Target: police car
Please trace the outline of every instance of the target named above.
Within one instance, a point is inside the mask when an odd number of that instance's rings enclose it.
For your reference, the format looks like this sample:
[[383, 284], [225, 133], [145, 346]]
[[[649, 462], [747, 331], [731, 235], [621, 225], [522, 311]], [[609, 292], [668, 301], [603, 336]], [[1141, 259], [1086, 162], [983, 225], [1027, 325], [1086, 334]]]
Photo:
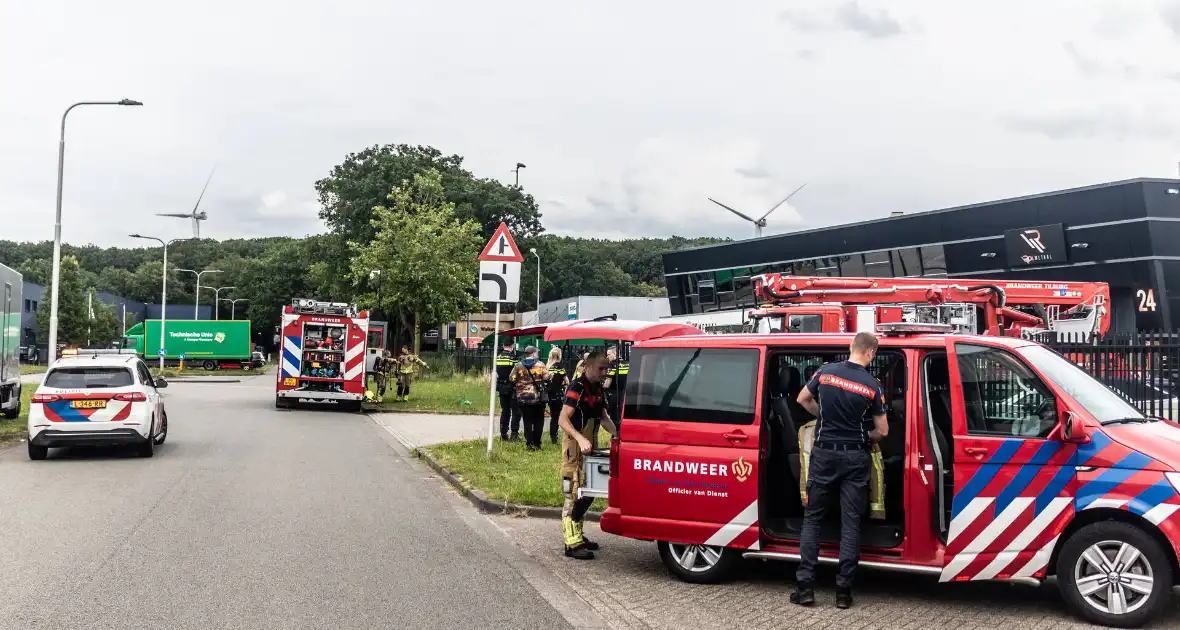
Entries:
[[28, 418], [28, 453], [31, 460], [44, 460], [50, 447], [117, 445], [132, 445], [141, 457], [152, 457], [155, 446], [165, 443], [168, 428], [167, 418], [160, 390], [168, 385], [164, 378], [153, 378], [144, 361], [130, 351], [84, 351], [80, 354], [60, 357], [47, 372], [31, 400]]

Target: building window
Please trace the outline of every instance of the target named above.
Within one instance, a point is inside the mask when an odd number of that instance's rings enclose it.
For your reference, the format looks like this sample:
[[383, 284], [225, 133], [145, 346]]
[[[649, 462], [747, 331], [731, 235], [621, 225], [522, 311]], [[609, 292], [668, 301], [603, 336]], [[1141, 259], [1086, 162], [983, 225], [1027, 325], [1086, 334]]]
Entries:
[[863, 259], [859, 253], [853, 255], [843, 256], [839, 258], [840, 276], [849, 277], [862, 277], [866, 275], [865, 267]]
[[718, 293], [733, 292], [733, 271], [719, 271], [715, 273], [715, 286]]
[[864, 255], [864, 259], [865, 275], [869, 277], [891, 277], [898, 274], [892, 269], [889, 252], [877, 252]]
[[698, 300], [702, 310], [708, 310], [712, 307], [715, 307], [717, 298], [715, 284], [713, 280], [698, 280]]
[[922, 276], [945, 276], [947, 273], [944, 248], [940, 245], [921, 247]]
[[894, 276], [899, 277], [913, 277], [922, 275], [921, 264], [921, 257], [918, 248], [905, 248], [907, 249], [894, 250], [890, 253], [891, 257]]
[[824, 277], [840, 277], [840, 270], [838, 258], [822, 258], [809, 261], [814, 267], [814, 275]]
[[755, 304], [755, 298], [751, 278], [747, 277], [735, 278], [735, 284], [734, 299], [737, 306], [750, 306]]

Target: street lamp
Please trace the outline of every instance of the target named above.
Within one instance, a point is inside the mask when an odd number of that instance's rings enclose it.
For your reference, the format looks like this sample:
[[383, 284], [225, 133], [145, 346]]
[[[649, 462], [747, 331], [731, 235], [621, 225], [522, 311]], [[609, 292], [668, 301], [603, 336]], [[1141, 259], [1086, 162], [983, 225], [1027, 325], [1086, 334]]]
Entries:
[[221, 290], [227, 290], [237, 288], [233, 286], [225, 286], [223, 287], [214, 288], [212, 287], [204, 287], [207, 289], [214, 290], [215, 294], [215, 310], [214, 319], [219, 321], [219, 303], [220, 299], [219, 294]]
[[519, 189], [519, 171], [523, 168], [527, 168], [525, 164], [518, 162], [513, 170], [515, 174], [515, 186]]
[[119, 101], [91, 101], [74, 103], [65, 110], [62, 117], [59, 144], [54, 241], [51, 280], [51, 302], [49, 326], [49, 332], [48, 365], [52, 366], [57, 356], [58, 306], [59, 298], [61, 246], [61, 225], [64, 166], [65, 132], [66, 119], [71, 110], [78, 106], [93, 105], [142, 106], [141, 102], [128, 99], [123, 99]]
[[236, 302], [241, 301], [248, 301], [248, 298], [239, 298], [235, 299], [225, 298], [220, 298], [221, 301], [227, 301], [231, 303], [231, 320], [236, 319]]
[[536, 324], [540, 324], [539, 320], [540, 314], [540, 269], [541, 261], [536, 248], [530, 248], [530, 252], [536, 257], [537, 261], [536, 288]]
[[164, 367], [165, 344], [166, 310], [167, 265], [167, 249], [169, 244], [179, 241], [190, 240], [186, 238], [173, 239], [168, 241], [155, 237], [141, 235], [136, 233], [128, 235], [134, 238], [157, 241], [163, 246], [163, 254], [161, 308], [161, 314], [159, 364], [161, 371]]
[[196, 283], [196, 288], [194, 296], [194, 320], [199, 320], [199, 291], [201, 287], [200, 282], [200, 276], [205, 273], [223, 273], [219, 270], [205, 270], [198, 272], [194, 270], [184, 269], [177, 269], [177, 271], [186, 272], [195, 274], [197, 278]]

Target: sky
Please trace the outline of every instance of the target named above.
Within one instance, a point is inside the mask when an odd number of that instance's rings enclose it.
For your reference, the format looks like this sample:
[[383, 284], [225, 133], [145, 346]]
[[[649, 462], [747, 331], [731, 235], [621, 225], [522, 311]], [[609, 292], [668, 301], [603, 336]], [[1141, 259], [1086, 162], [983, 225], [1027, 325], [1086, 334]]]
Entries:
[[461, 156], [476, 175], [512, 183], [514, 164], [524, 162], [520, 183], [538, 200], [548, 232], [595, 237], [751, 236], [753, 226], [707, 201], [708, 196], [758, 216], [800, 185], [807, 186], [768, 218], [767, 235], [1137, 177], [1178, 177], [1180, 147], [1180, 0], [805, 1], [603, 0], [594, 3], [370, 0], [210, 0], [192, 6], [141, 0], [0, 2], [0, 239], [52, 239], [60, 113], [74, 101], [137, 98], [145, 107], [78, 107], [68, 116], [62, 238], [72, 244], [133, 245], [129, 231], [167, 238], [191, 236], [190, 222], [153, 215], [191, 210], [211, 169], [217, 168], [200, 208], [209, 213], [201, 235], [221, 238], [322, 233], [313, 185], [350, 152], [382, 143], [428, 144]]

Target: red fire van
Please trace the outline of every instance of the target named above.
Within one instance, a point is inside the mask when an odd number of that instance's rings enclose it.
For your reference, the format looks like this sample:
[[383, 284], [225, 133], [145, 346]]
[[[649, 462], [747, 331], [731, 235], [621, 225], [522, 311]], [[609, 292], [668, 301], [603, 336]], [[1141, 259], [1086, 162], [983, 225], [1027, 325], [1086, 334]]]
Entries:
[[[1175, 581], [1180, 527], [1180, 426], [1145, 416], [1074, 364], [1039, 344], [1015, 338], [939, 334], [931, 328], [901, 324], [883, 328], [880, 349], [870, 369], [885, 389], [890, 429], [883, 443], [885, 518], [866, 519], [862, 531], [862, 566], [939, 576], [940, 581], [1003, 580], [1038, 581], [1055, 574], [1070, 610], [1091, 622], [1124, 627], [1138, 626], [1162, 611]], [[798, 334], [790, 335], [687, 335], [641, 341], [632, 348], [620, 439], [612, 442], [608, 488], [609, 505], [600, 522], [604, 532], [657, 542], [661, 559], [680, 578], [695, 582], [719, 581], [740, 558], [797, 561], [803, 508], [799, 484], [799, 428], [813, 418], [795, 402], [800, 389], [822, 364], [846, 359], [851, 334]], [[828, 510], [834, 518], [824, 529], [821, 562], [837, 562], [838, 511]]]

